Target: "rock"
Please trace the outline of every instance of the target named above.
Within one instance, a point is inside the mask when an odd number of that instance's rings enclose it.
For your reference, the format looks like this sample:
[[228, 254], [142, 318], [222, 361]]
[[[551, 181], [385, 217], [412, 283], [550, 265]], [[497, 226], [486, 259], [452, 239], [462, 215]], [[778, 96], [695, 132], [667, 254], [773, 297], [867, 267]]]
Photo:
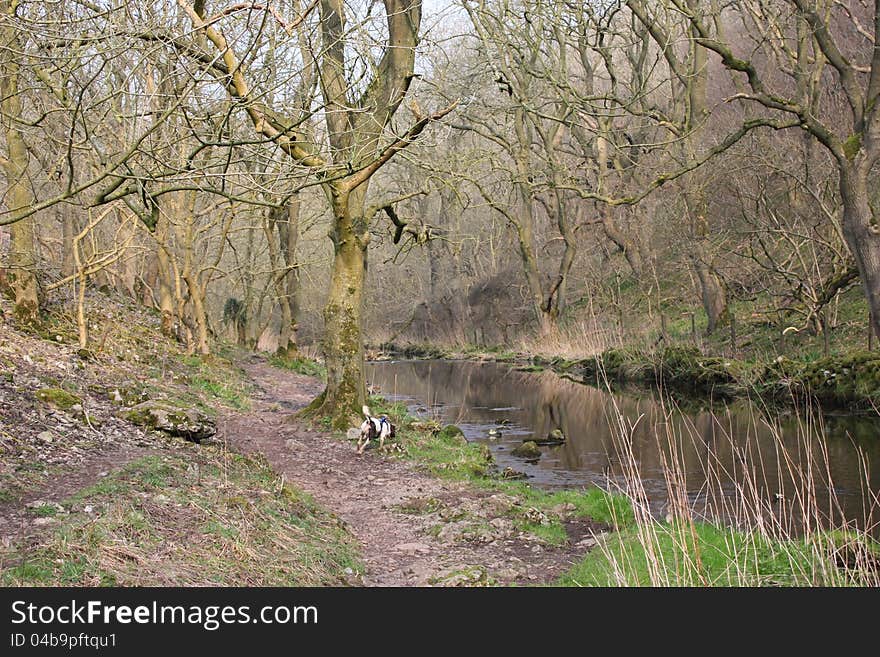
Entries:
[[533, 441], [540, 445], [557, 445], [565, 443], [566, 438], [561, 429], [554, 429], [545, 437], [534, 437]]
[[45, 509], [47, 510], [51, 509], [51, 514], [59, 513], [63, 513], [65, 510], [63, 506], [56, 502], [41, 500], [36, 500], [26, 504], [26, 508], [30, 509], [39, 510]]
[[463, 432], [460, 428], [454, 425], [448, 425], [438, 432], [437, 436], [442, 439], [460, 443], [463, 444], [467, 442]]
[[199, 443], [203, 440], [212, 436], [216, 433], [216, 427], [214, 421], [201, 411], [195, 408], [178, 406], [166, 400], [151, 400], [138, 404], [123, 414], [123, 418], [136, 425], [156, 430], [194, 442]]
[[297, 441], [293, 439], [288, 439], [284, 442], [286, 451], [295, 451], [301, 447], [301, 444]]
[[41, 401], [54, 408], [62, 410], [68, 410], [81, 403], [81, 399], [77, 396], [65, 390], [58, 388], [42, 388], [35, 393], [35, 396]]
[[511, 453], [516, 456], [528, 459], [537, 459], [541, 457], [541, 452], [536, 442], [534, 441], [526, 441], [519, 446], [513, 449]]
[[496, 429], [490, 429], [488, 432], [489, 439], [492, 440], [496, 440], [502, 436], [500, 435], [502, 435], [500, 431]]
[[428, 420], [421, 420], [414, 422], [410, 425], [413, 430], [420, 432], [425, 432], [435, 434], [441, 431], [442, 427], [440, 423], [435, 420], [426, 419]]
[[450, 571], [429, 579], [429, 583], [434, 586], [453, 587], [479, 587], [492, 586], [496, 584], [495, 579], [489, 575], [484, 566], [467, 566], [457, 570]]
[[55, 436], [52, 432], [48, 431], [44, 431], [36, 435], [37, 440], [43, 443], [48, 444], [53, 442]]
[[347, 430], [346, 436], [349, 441], [357, 441], [360, 436], [360, 429], [353, 427]]
[[515, 470], [510, 467], [506, 467], [498, 474], [501, 479], [515, 480], [528, 478], [527, 474], [520, 471]]
[[568, 516], [577, 509], [576, 505], [570, 502], [565, 502], [567, 503], [562, 503], [555, 506], [551, 509], [554, 514], [564, 517]]
[[530, 522], [542, 525], [550, 525], [550, 520], [544, 512], [534, 507], [529, 507], [524, 513], [525, 518]]

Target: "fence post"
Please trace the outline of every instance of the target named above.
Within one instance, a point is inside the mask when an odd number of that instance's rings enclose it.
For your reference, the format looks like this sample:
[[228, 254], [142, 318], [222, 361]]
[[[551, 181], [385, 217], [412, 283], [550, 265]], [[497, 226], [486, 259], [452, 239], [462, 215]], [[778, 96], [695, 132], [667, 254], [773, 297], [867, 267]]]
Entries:
[[694, 346], [698, 346], [697, 333], [695, 323], [695, 314], [692, 310], [690, 313], [691, 325], [691, 330], [692, 338]]

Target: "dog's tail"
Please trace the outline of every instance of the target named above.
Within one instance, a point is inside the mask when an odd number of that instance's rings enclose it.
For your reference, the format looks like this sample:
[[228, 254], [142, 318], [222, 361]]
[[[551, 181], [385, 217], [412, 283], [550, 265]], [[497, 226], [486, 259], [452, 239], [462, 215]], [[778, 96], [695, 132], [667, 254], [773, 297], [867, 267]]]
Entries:
[[366, 418], [369, 419], [371, 418], [371, 414], [369, 408], [365, 405], [363, 406], [362, 407], [362, 411]]

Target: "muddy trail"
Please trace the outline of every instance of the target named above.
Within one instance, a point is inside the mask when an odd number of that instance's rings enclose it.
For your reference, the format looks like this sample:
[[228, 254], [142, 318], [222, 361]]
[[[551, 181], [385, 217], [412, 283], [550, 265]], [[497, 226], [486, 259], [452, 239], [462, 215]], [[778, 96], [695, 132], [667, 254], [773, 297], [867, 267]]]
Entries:
[[563, 546], [548, 545], [534, 535], [516, 529], [510, 513], [520, 502], [511, 496], [478, 489], [467, 484], [440, 480], [398, 456], [369, 451], [359, 457], [351, 442], [308, 426], [293, 414], [321, 392], [322, 384], [316, 379], [272, 367], [256, 356], [240, 364], [255, 384], [252, 410], [224, 416], [218, 437], [232, 449], [246, 453], [262, 452], [276, 471], [294, 485], [311, 494], [319, 503], [338, 516], [360, 543], [365, 573], [351, 578], [350, 584], [373, 586], [425, 586], [429, 585], [534, 584], [552, 582], [593, 547], [603, 527], [582, 518], [564, 519], [569, 539]]

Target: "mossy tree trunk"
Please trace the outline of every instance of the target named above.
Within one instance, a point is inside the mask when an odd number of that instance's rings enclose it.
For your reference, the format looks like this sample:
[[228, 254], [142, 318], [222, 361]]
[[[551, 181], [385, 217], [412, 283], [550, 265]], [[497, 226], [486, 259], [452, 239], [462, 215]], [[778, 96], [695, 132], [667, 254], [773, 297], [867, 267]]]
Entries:
[[[4, 15], [5, 25], [0, 34], [4, 46], [0, 55], [0, 113], [6, 138], [7, 154], [2, 162], [6, 177], [7, 191], [5, 195], [7, 210], [13, 219], [19, 213], [30, 209], [35, 200], [27, 176], [29, 157], [19, 122], [23, 111], [19, 88], [19, 67], [16, 57], [20, 50], [18, 33], [9, 20], [13, 16], [18, 3], [10, 0], [1, 0], [0, 11]], [[37, 277], [37, 262], [33, 218], [29, 217], [15, 221], [10, 228], [10, 241], [6, 278], [14, 304], [14, 315], [23, 325], [39, 325], [40, 298]]]
[[329, 416], [335, 428], [343, 429], [359, 421], [357, 412], [366, 400], [362, 327], [363, 294], [367, 263], [367, 248], [369, 237], [364, 219], [364, 200], [367, 184], [351, 193], [335, 189], [330, 194], [335, 220], [332, 236], [334, 247], [334, 256], [328, 300], [324, 310], [325, 333], [322, 346], [327, 370], [327, 388], [313, 409], [315, 415]]
[[335, 426], [344, 427], [357, 417], [365, 397], [364, 354], [361, 338], [363, 294], [368, 236], [364, 202], [370, 177], [419, 136], [427, 125], [451, 112], [457, 103], [426, 117], [413, 105], [416, 122], [407, 130], [390, 138], [386, 131], [412, 83], [421, 18], [421, 0], [383, 0], [388, 35], [369, 81], [349, 79], [353, 68], [345, 57], [356, 50], [351, 42], [353, 32], [346, 27], [348, 6], [341, 0], [320, 0], [317, 6], [321, 44], [320, 52], [308, 50], [306, 59], [316, 66], [329, 152], [319, 154], [298, 127], [310, 120], [309, 110], [294, 111], [292, 116], [283, 116], [266, 105], [265, 89], [251, 89], [247, 68], [218, 25], [206, 20], [205, 4], [177, 0], [195, 28], [213, 45], [227, 73], [222, 79], [227, 93], [244, 107], [257, 133], [272, 141], [297, 164], [322, 177], [335, 222], [330, 235], [334, 243], [334, 257], [325, 320], [324, 352], [329, 379], [324, 393], [305, 411], [330, 416]]

